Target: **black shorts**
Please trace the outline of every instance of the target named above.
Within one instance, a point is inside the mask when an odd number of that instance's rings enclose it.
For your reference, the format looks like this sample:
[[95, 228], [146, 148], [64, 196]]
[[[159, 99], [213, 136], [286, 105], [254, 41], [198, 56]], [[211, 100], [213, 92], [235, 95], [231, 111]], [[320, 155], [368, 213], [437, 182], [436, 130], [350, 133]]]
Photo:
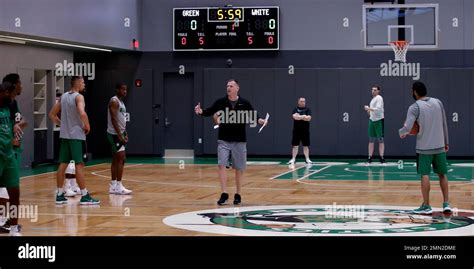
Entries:
[[305, 131], [293, 130], [292, 142], [292, 146], [299, 146], [301, 142], [303, 146], [310, 146], [310, 136], [309, 131]]

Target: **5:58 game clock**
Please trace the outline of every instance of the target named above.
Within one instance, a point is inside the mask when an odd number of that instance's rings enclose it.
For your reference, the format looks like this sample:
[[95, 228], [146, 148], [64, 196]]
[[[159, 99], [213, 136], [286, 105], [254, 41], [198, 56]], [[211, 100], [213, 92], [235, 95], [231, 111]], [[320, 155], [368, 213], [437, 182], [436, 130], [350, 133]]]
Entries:
[[173, 51], [216, 50], [279, 50], [279, 7], [201, 7], [197, 8], [177, 8], [173, 9], [174, 27], [174, 39]]

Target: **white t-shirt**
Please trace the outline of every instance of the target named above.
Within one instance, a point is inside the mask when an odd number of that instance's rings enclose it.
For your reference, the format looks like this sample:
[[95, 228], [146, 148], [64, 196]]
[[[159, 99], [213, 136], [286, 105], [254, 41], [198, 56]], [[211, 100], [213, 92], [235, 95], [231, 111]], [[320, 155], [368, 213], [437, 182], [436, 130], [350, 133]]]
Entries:
[[384, 118], [384, 104], [382, 96], [378, 95], [374, 97], [373, 98], [370, 103], [369, 107], [375, 111], [370, 111], [370, 118], [372, 121], [376, 121], [380, 120]]

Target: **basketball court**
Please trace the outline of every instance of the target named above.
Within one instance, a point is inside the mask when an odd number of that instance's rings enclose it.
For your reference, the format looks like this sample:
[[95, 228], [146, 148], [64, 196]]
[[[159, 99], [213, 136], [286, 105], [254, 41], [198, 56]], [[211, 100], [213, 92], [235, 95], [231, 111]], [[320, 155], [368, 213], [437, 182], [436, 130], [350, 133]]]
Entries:
[[[270, 208], [278, 209], [315, 206], [323, 210], [326, 206], [339, 205], [362, 205], [367, 210], [397, 210], [405, 213], [398, 213], [399, 219], [405, 217], [411, 227], [424, 226], [417, 222], [416, 215], [410, 214], [409, 209], [418, 203], [420, 198], [419, 182], [414, 162], [399, 160], [382, 165], [376, 163], [369, 166], [358, 160], [323, 160], [310, 166], [297, 162], [294, 168], [288, 167], [285, 160], [273, 158], [267, 159], [257, 158], [249, 160], [248, 176], [243, 186], [244, 202], [240, 207], [228, 206], [220, 207], [215, 204], [216, 195], [219, 185], [216, 181], [215, 158], [198, 158], [194, 160], [175, 160], [164, 162], [163, 158], [129, 158], [123, 179], [128, 186], [141, 195], [107, 195], [107, 183], [110, 178], [110, 163], [101, 161], [86, 167], [86, 174], [90, 185], [102, 202], [99, 206], [78, 206], [79, 198], [72, 198], [67, 205], [51, 206], [51, 189], [54, 189], [53, 172], [55, 167], [38, 168], [24, 173], [39, 173], [34, 175], [25, 175], [22, 179], [22, 193], [25, 204], [39, 205], [37, 219], [23, 222], [25, 236], [152, 236], [170, 235], [174, 236], [251, 235], [253, 230], [236, 227], [225, 233], [213, 228], [206, 231], [205, 227], [223, 225], [209, 221], [199, 226], [193, 225], [193, 216], [173, 223], [173, 216], [196, 211], [222, 212], [223, 209], [237, 215], [250, 206], [252, 210]], [[469, 235], [473, 232], [470, 220], [474, 213], [474, 207], [472, 203], [474, 162], [454, 161], [449, 164], [451, 197], [458, 210], [451, 218], [467, 221], [444, 230], [442, 235]], [[442, 219], [441, 205], [442, 199], [437, 180], [432, 178], [432, 204], [437, 210], [428, 218]], [[405, 229], [405, 236], [436, 235], [424, 230], [409, 232]], [[354, 229], [372, 229], [360, 220]], [[269, 234], [284, 236], [292, 233], [283, 231], [273, 232]], [[450, 222], [446, 220], [436, 224], [440, 230]], [[406, 223], [392, 223], [391, 227], [407, 227]], [[279, 225], [290, 225], [296, 222], [274, 223], [276, 230]], [[259, 224], [265, 228], [273, 222], [269, 220]], [[387, 236], [391, 233], [383, 233], [372, 230], [373, 234]], [[311, 220], [315, 224], [322, 220]], [[195, 227], [203, 228], [196, 232]], [[385, 221], [379, 220], [381, 226]]]

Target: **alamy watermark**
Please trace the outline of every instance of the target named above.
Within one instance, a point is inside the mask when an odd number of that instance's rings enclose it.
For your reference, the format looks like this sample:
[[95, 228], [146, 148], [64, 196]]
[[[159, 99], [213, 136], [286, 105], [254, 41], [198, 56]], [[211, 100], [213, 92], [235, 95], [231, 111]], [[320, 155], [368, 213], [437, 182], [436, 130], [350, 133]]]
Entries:
[[394, 77], [401, 76], [409, 76], [413, 78], [413, 80], [419, 80], [420, 78], [420, 63], [413, 63], [399, 62], [390, 60], [386, 63], [382, 63], [380, 66], [381, 70], [380, 71], [380, 75], [383, 76], [390, 76]]
[[18, 258], [21, 259], [45, 259], [49, 262], [51, 263], [56, 261], [56, 247], [54, 246], [39, 246], [31, 245], [27, 243], [18, 247]]
[[409, 43], [403, 42], [398, 43], [394, 42], [396, 43], [391, 44], [394, 51], [395, 56], [394, 61], [390, 60], [388, 62], [380, 64], [380, 76], [401, 77], [412, 77], [413, 80], [419, 80], [421, 73], [420, 63], [414, 63], [406, 62], [406, 54], [409, 47]]
[[229, 108], [225, 108], [225, 110], [221, 110], [216, 113], [217, 117], [217, 121], [221, 124], [249, 124], [250, 127], [256, 127], [258, 122], [258, 114], [256, 110], [230, 110]]
[[2, 217], [6, 219], [14, 218], [23, 219], [30, 219], [31, 222], [37, 222], [38, 220], [38, 205], [23, 205], [15, 206], [17, 205], [12, 205], [8, 202], [7, 201], [6, 205], [0, 205], [0, 217]]
[[62, 61], [64, 62], [60, 62], [56, 63], [55, 68], [55, 75], [58, 76], [82, 76], [88, 79], [89, 80], [94, 80], [95, 78], [95, 63], [71, 63], [67, 62], [67, 60]]
[[335, 202], [331, 205], [327, 205], [325, 208], [325, 217], [330, 219], [345, 218], [352, 218], [363, 219], [365, 215], [365, 206], [363, 205], [338, 205]]

